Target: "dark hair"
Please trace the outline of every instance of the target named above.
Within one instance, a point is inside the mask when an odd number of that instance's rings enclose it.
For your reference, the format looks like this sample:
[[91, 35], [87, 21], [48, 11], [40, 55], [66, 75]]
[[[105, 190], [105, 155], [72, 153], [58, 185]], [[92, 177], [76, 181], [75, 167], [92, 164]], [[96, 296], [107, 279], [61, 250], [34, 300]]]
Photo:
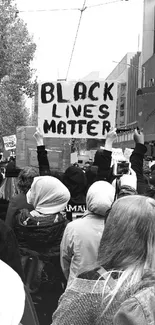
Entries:
[[86, 161], [85, 164], [87, 164], [91, 165], [91, 162], [90, 161]]
[[17, 185], [20, 191], [26, 194], [27, 192], [30, 188], [33, 181], [34, 177], [39, 176], [39, 173], [37, 169], [33, 167], [25, 167], [20, 173], [18, 177]]

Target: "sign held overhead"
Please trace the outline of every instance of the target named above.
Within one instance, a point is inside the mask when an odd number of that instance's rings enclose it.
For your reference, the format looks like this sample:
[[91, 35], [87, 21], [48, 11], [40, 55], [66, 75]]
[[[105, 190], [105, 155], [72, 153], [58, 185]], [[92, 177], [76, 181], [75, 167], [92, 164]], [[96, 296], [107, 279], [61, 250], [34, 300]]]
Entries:
[[106, 133], [110, 128], [115, 126], [116, 103], [117, 99], [117, 83], [110, 81], [80, 81], [76, 82], [74, 81], [66, 82], [48, 82], [39, 84], [38, 118], [38, 124], [43, 132], [45, 137], [86, 138], [104, 138]]

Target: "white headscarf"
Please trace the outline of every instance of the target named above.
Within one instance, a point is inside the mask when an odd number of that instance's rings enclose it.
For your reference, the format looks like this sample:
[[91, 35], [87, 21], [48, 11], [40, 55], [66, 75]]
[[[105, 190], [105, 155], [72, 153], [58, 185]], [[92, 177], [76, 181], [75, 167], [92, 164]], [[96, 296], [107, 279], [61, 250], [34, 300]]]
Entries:
[[89, 189], [86, 198], [86, 202], [87, 208], [90, 212], [101, 215], [101, 216], [105, 216], [105, 215], [107, 211], [111, 206], [114, 201], [115, 194], [115, 190], [113, 186], [109, 183], [105, 181], [98, 181], [94, 183], [93, 183]]
[[67, 205], [67, 204], [70, 199], [70, 194], [68, 190], [64, 184], [61, 181], [54, 177], [50, 176], [42, 176], [38, 177], [35, 177], [31, 186], [31, 188], [27, 193], [27, 201], [28, 203], [33, 205], [36, 211], [40, 213], [41, 214], [54, 214], [63, 211]]
[[6, 264], [0, 260], [0, 314], [0, 324], [7, 325], [15, 325], [20, 324], [24, 311], [25, 303], [25, 293], [23, 284], [18, 274], [10, 267]]

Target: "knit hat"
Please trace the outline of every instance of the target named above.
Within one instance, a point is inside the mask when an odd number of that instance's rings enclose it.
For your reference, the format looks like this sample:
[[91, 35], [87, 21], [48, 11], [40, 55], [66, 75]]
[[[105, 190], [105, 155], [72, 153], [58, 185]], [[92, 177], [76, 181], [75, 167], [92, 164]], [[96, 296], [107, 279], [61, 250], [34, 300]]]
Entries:
[[91, 185], [91, 186], [88, 191], [86, 198], [86, 202], [87, 208], [90, 212], [101, 215], [101, 216], [105, 216], [106, 212], [110, 209], [112, 204], [114, 201], [115, 194], [115, 190], [113, 186], [109, 183], [105, 181], [98, 181]]
[[27, 201], [28, 203], [33, 205], [36, 211], [42, 214], [54, 214], [63, 211], [67, 205], [68, 202], [70, 198], [70, 194], [68, 190], [64, 184], [60, 181], [54, 177], [50, 176], [41, 176], [39, 177], [35, 177], [32, 184], [30, 189], [27, 193]]

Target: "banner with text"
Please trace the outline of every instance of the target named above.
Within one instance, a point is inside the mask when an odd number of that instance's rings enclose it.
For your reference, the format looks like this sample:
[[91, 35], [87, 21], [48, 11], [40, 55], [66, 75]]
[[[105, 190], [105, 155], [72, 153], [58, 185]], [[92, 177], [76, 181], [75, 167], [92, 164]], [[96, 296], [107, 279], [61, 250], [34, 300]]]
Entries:
[[38, 125], [43, 132], [45, 137], [86, 138], [104, 138], [106, 133], [110, 128], [115, 126], [116, 107], [117, 97], [117, 82], [109, 81], [77, 81], [79, 82], [72, 81], [68, 82], [64, 81], [62, 82], [48, 82], [39, 84], [39, 89], [38, 94], [39, 98], [38, 103]]

